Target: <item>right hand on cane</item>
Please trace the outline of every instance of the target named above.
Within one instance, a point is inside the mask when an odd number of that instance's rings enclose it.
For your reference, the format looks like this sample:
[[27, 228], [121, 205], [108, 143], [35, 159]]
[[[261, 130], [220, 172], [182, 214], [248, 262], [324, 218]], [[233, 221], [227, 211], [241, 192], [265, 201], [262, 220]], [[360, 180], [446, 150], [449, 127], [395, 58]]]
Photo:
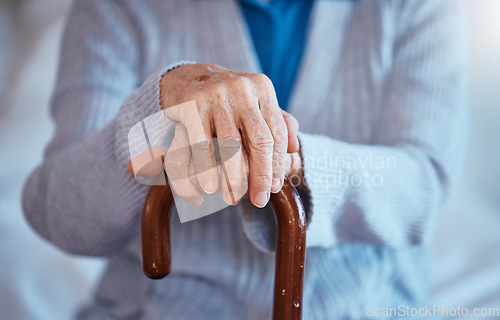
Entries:
[[[283, 185], [287, 153], [297, 152], [299, 148], [297, 136], [298, 124], [295, 118], [279, 108], [272, 82], [264, 75], [235, 72], [216, 65], [195, 64], [182, 66], [165, 74], [161, 81], [161, 105], [167, 117], [178, 122], [173, 140], [165, 156], [165, 168], [167, 172], [174, 172], [179, 175], [179, 179], [169, 179], [174, 191], [177, 195], [194, 204], [201, 204], [204, 193], [213, 194], [220, 188], [225, 202], [232, 205], [236, 204], [244, 194], [239, 190], [247, 190], [243, 187], [248, 184], [249, 196], [253, 204], [259, 207], [266, 206], [271, 192], [278, 192]], [[212, 136], [217, 138], [219, 156], [224, 172], [219, 172], [216, 166], [216, 156]]]

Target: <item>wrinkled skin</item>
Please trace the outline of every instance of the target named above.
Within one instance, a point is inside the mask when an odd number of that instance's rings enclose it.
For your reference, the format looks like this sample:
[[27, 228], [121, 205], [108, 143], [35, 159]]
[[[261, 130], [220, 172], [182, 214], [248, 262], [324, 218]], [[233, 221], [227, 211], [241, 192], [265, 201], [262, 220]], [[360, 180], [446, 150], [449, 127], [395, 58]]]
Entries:
[[[270, 192], [277, 193], [283, 185], [285, 175], [289, 170], [289, 153], [299, 152], [299, 143], [297, 137], [298, 123], [294, 117], [280, 109], [272, 83], [265, 75], [235, 72], [216, 65], [199, 64], [181, 66], [165, 74], [161, 81], [161, 105], [167, 117], [178, 122], [173, 141], [165, 155], [164, 164], [166, 172], [174, 172], [185, 179], [171, 179], [172, 186], [177, 195], [198, 206], [203, 200], [203, 193], [214, 194], [220, 187], [225, 202], [234, 205], [243, 197], [248, 185], [248, 194], [253, 204], [259, 207], [265, 206], [269, 200]], [[216, 163], [216, 157], [220, 157], [224, 172], [219, 172]], [[211, 137], [216, 137], [218, 144], [218, 154], [214, 154], [214, 143]]]

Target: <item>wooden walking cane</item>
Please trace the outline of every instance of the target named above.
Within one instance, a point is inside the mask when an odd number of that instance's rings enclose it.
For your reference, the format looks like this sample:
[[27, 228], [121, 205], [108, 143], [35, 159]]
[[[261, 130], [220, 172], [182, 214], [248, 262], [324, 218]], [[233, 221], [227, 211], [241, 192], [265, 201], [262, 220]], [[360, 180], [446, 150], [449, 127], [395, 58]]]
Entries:
[[[296, 190], [288, 178], [285, 178], [285, 183], [280, 192], [271, 195], [270, 201], [274, 212], [277, 224], [277, 238], [274, 295], [273, 320], [300, 320], [302, 309], [303, 279], [305, 258], [306, 226], [304, 209], [300, 198]], [[147, 196], [143, 209], [141, 229], [142, 239], [143, 270], [146, 276], [153, 279], [161, 279], [169, 274], [171, 266], [170, 235], [170, 213], [173, 203], [173, 195], [168, 183], [165, 185], [152, 187]]]

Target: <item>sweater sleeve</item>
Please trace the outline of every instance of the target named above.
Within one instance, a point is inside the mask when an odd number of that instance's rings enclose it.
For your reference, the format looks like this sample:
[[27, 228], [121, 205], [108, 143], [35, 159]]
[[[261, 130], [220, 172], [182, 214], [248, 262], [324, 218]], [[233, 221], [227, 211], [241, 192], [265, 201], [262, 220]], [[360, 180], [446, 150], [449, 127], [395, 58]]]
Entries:
[[63, 38], [58, 78], [51, 104], [51, 111], [56, 124], [56, 131], [46, 150], [43, 163], [32, 173], [24, 188], [23, 205], [26, 218], [33, 228], [42, 236], [69, 253], [98, 256], [110, 255], [119, 250], [138, 232], [141, 208], [149, 187], [138, 183], [126, 169], [129, 159], [128, 132], [134, 124], [160, 110], [159, 97], [161, 72], [151, 75], [144, 82], [141, 76], [143, 54], [140, 36], [127, 5], [117, 1], [77, 0], [73, 6]]
[[[400, 247], [428, 243], [436, 226], [438, 214], [457, 181], [466, 144], [467, 133], [465, 85], [465, 77], [464, 12], [460, 1], [411, 1], [402, 1], [393, 53], [393, 69], [385, 84], [384, 109], [377, 126], [379, 130], [373, 144], [368, 145], [347, 143], [325, 136], [303, 133], [299, 134], [303, 163], [305, 182], [309, 191], [304, 202], [310, 220], [307, 233], [307, 247], [326, 247], [357, 242], [394, 247]], [[243, 213], [246, 232], [256, 245], [264, 249], [273, 249], [274, 237], [267, 234], [274, 229], [270, 226], [269, 213]]]

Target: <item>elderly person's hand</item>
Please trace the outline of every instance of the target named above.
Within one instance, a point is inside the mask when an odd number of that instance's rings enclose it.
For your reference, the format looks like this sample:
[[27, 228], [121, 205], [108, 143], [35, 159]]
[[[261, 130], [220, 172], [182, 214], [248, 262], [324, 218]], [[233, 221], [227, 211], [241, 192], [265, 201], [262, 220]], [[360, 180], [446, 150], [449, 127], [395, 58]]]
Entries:
[[[176, 128], [175, 136], [169, 149], [177, 151], [165, 155], [165, 168], [167, 172], [175, 172], [177, 176], [189, 177], [189, 179], [171, 179], [172, 188], [182, 198], [196, 204], [201, 204], [204, 193], [211, 194], [221, 188], [225, 202], [235, 205], [243, 195], [239, 190], [246, 190], [242, 187], [249, 178], [248, 190], [252, 203], [259, 207], [266, 206], [271, 192], [277, 192], [281, 189], [284, 179], [287, 153], [297, 152], [299, 147], [297, 136], [298, 122], [290, 115], [280, 109], [272, 83], [265, 75], [235, 72], [216, 65], [200, 64], [180, 66], [164, 75], [161, 82], [161, 104], [167, 117], [180, 123]], [[216, 165], [216, 156], [220, 157], [224, 172], [218, 172]], [[218, 145], [218, 155], [214, 155], [213, 137], [217, 137]], [[248, 160], [249, 168], [245, 165]]]

